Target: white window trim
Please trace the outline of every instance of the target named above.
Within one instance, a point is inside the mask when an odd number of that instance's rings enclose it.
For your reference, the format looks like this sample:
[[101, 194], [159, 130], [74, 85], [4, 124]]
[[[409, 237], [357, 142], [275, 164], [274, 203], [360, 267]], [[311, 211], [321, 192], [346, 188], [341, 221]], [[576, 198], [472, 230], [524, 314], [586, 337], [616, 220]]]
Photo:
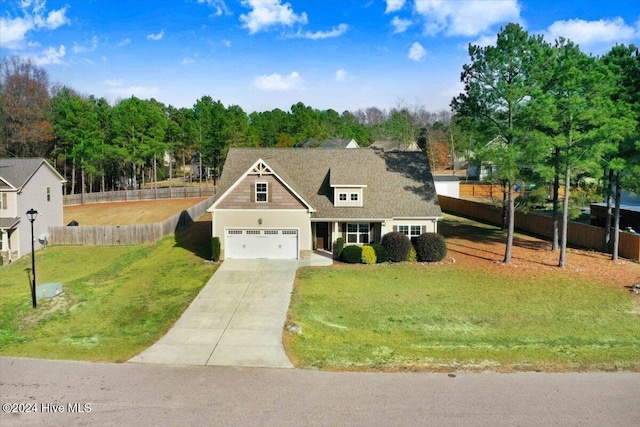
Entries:
[[[371, 234], [372, 228], [370, 223], [347, 223], [345, 227], [345, 244], [367, 244], [371, 243]], [[357, 228], [357, 231], [353, 232], [349, 232], [349, 226], [354, 224]], [[365, 234], [368, 236], [367, 241], [365, 242], [361, 240], [361, 235]], [[349, 235], [355, 235], [357, 241], [349, 241]], [[360, 226], [367, 226], [367, 231], [365, 232], [360, 230]]]
[[[347, 193], [339, 193], [339, 201], [344, 202], [348, 201], [347, 200]], [[341, 198], [344, 196], [344, 199]]]
[[[418, 237], [422, 232], [422, 226], [417, 224], [412, 224], [406, 225], [408, 224], [403, 224], [398, 226], [398, 231], [408, 236], [410, 239], [414, 237]], [[418, 227], [419, 232], [417, 233], [419, 234], [414, 234], [412, 231], [412, 227]], [[402, 227], [407, 227], [407, 232], [402, 231]]]
[[[354, 202], [358, 202], [359, 200], [359, 194], [357, 193], [350, 193], [349, 201]], [[355, 195], [355, 199], [354, 197]]]
[[[255, 182], [255, 202], [258, 203], [267, 203], [268, 201], [268, 191], [269, 191], [268, 187], [269, 187], [267, 182], [263, 182], [262, 181], [258, 182]], [[264, 185], [265, 187], [265, 191], [259, 191], [258, 189], [258, 185]], [[265, 196], [265, 200], [258, 200], [258, 195], [260, 194], [264, 194]]]

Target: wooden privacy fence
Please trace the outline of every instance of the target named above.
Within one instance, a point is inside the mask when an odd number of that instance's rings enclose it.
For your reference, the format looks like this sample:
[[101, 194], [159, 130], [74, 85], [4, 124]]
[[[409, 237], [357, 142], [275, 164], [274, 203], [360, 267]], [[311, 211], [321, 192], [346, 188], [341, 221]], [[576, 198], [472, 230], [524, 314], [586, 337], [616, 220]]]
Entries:
[[[443, 211], [496, 225], [500, 225], [502, 221], [502, 210], [492, 205], [473, 201], [439, 195], [440, 205]], [[571, 246], [593, 249], [600, 251], [603, 245], [604, 237], [604, 229], [602, 228], [575, 222], [569, 222], [567, 233], [567, 242]], [[542, 214], [515, 212], [515, 228], [548, 239], [552, 238], [552, 218]], [[620, 231], [619, 250], [619, 256], [640, 261], [640, 235]]]
[[210, 196], [205, 200], [162, 222], [147, 224], [116, 226], [69, 226], [49, 227], [49, 243], [53, 245], [91, 245], [108, 246], [137, 244], [154, 242], [165, 236], [185, 227], [206, 213], [206, 209], [212, 205], [214, 196]]
[[201, 187], [185, 187], [163, 188], [144, 190], [125, 190], [104, 192], [77, 194], [63, 196], [63, 203], [65, 206], [70, 205], [76, 205], [96, 203], [103, 203], [123, 201], [134, 201], [163, 199], [207, 197], [214, 195], [216, 190], [215, 186], [203, 186]]

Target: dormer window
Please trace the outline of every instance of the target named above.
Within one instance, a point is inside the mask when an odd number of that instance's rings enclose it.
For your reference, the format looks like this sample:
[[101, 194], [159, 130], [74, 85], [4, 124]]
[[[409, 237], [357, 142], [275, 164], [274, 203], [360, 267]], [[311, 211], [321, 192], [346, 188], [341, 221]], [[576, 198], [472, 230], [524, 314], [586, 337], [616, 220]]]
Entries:
[[347, 199], [347, 194], [345, 193], [340, 193], [339, 196], [339, 200], [342, 201], [346, 201]]
[[359, 200], [358, 193], [351, 193], [350, 196], [350, 200], [353, 202], [357, 202]]
[[255, 185], [255, 201], [258, 203], [266, 203], [268, 200], [268, 184], [265, 182], [256, 182]]

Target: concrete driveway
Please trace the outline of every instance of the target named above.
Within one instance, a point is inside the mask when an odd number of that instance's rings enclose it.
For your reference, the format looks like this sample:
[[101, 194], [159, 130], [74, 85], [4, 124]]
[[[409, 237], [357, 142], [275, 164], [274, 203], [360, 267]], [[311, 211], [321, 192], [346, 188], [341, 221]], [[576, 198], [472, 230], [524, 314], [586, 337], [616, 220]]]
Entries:
[[294, 260], [228, 260], [223, 262], [204, 288], [168, 333], [152, 346], [139, 355], [132, 358], [130, 362], [165, 364], [293, 368], [282, 346], [282, 332], [285, 321], [298, 262]]

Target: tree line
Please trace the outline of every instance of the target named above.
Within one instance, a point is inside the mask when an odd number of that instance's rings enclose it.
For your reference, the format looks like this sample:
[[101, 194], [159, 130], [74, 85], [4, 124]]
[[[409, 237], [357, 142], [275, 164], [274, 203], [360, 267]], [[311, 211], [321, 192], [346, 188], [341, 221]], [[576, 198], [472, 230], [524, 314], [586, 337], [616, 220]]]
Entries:
[[0, 156], [48, 158], [68, 181], [64, 191], [69, 194], [151, 186], [159, 181], [179, 177], [183, 180], [193, 177], [184, 166], [194, 162], [199, 176], [200, 163], [216, 175], [221, 169], [229, 147], [290, 147], [299, 146], [310, 140], [321, 141], [334, 138], [353, 139], [365, 147], [379, 139], [393, 139], [407, 143], [418, 140], [425, 149], [431, 143], [436, 168], [447, 163], [446, 127], [452, 118], [449, 112], [430, 113], [420, 106], [409, 106], [401, 102], [389, 111], [373, 107], [353, 112], [315, 109], [300, 102], [292, 105], [290, 111], [276, 110], [247, 113], [238, 105], [226, 106], [209, 96], [203, 96], [190, 108], [176, 108], [153, 99], [125, 98], [110, 105], [106, 99], [80, 93], [69, 87], [51, 84], [46, 71], [27, 60], [15, 57], [5, 59], [0, 65]]
[[[451, 107], [457, 118], [471, 137], [473, 149], [481, 160], [495, 166], [493, 177], [503, 183], [507, 193], [506, 211], [507, 233], [504, 262], [510, 262], [512, 253], [516, 196], [515, 190], [519, 183], [552, 183], [552, 212], [554, 232], [553, 249], [560, 247], [559, 266], [565, 267], [569, 205], [572, 182], [587, 177], [602, 183], [609, 213], [606, 228], [605, 249], [611, 249], [615, 260], [618, 252], [620, 197], [622, 189], [640, 192], [640, 55], [636, 46], [615, 45], [608, 53], [598, 57], [585, 54], [576, 44], [562, 37], [549, 44], [542, 37], [529, 34], [519, 24], [508, 24], [497, 36], [496, 44], [491, 46], [469, 45], [469, 62], [463, 68], [461, 79], [465, 86], [463, 93], [452, 100]], [[564, 183], [564, 194], [560, 201], [560, 185]]]

